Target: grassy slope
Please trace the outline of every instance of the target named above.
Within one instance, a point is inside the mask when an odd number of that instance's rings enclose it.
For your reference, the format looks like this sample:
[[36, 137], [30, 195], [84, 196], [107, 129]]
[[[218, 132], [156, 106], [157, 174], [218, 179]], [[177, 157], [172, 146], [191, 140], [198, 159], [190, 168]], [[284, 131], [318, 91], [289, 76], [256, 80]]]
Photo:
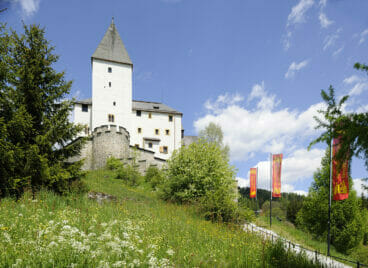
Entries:
[[[279, 221], [275, 218], [273, 218], [272, 225], [272, 230], [281, 236], [296, 243], [300, 244], [306, 248], [317, 251], [323, 254], [327, 254], [327, 246], [326, 241], [321, 241], [317, 240], [309, 233], [296, 228], [293, 224], [287, 221]], [[354, 260], [358, 260], [363, 263], [368, 264], [368, 247], [361, 245], [353, 252], [349, 255], [346, 255], [339, 252], [332, 246], [330, 247], [331, 255], [347, 259]], [[257, 225], [269, 229], [269, 217], [263, 216], [258, 216], [256, 222]]]

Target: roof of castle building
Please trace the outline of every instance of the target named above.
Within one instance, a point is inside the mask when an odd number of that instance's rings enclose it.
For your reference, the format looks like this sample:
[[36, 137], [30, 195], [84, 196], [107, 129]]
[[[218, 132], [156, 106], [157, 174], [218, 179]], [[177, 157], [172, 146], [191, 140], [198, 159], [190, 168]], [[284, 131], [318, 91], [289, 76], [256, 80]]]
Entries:
[[153, 112], [164, 113], [178, 114], [183, 115], [180, 112], [170, 107], [165, 104], [157, 102], [153, 102], [141, 101], [133, 100], [133, 105], [132, 109], [135, 110], [149, 111]]
[[103, 38], [99, 44], [95, 52], [93, 53], [92, 58], [110, 61], [120, 63], [126, 64], [133, 65], [133, 64], [130, 58], [121, 38], [114, 23], [113, 19]]
[[[161, 113], [165, 113], [182, 115], [182, 113], [170, 107], [165, 104], [157, 102], [153, 102], [143, 101], [133, 100], [132, 106], [132, 110], [137, 110], [153, 112]], [[88, 99], [80, 100], [75, 101], [74, 103], [81, 104], [87, 104], [92, 105], [92, 100], [93, 99], [89, 98]]]

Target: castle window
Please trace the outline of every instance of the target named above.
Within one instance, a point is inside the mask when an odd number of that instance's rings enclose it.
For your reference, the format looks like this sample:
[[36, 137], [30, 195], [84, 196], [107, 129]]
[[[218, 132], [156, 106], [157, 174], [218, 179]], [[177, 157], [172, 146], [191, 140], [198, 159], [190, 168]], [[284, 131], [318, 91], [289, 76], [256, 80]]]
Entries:
[[168, 129], [165, 130], [166, 135], [170, 135], [170, 130]]
[[149, 142], [148, 145], [149, 148], [152, 148], [153, 146], [152, 142]]
[[82, 104], [82, 112], [88, 112], [88, 104]]
[[114, 115], [113, 114], [109, 114], [108, 117], [108, 122], [114, 122], [115, 120], [114, 119]]
[[141, 116], [141, 111], [139, 110], [136, 111], [136, 116], [140, 116], [139, 117]]
[[155, 129], [155, 134], [158, 135], [159, 135], [159, 129]]
[[148, 118], [151, 119], [152, 117], [152, 113], [148, 113]]
[[111, 87], [111, 82], [109, 82], [109, 87]]
[[139, 147], [139, 144], [135, 144], [135, 146], [138, 150]]
[[162, 153], [167, 154], [168, 152], [168, 147], [167, 146], [163, 146]]
[[159, 109], [159, 106], [153, 106], [154, 109]]
[[141, 133], [142, 131], [142, 129], [140, 128], [138, 128], [138, 133]]
[[173, 117], [174, 116], [170, 115], [169, 115], [168, 119], [169, 117], [169, 122], [172, 122], [173, 121]]
[[113, 105], [114, 106], [116, 106], [116, 102], [114, 100]]
[[108, 73], [112, 73], [112, 68], [110, 67], [108, 67]]

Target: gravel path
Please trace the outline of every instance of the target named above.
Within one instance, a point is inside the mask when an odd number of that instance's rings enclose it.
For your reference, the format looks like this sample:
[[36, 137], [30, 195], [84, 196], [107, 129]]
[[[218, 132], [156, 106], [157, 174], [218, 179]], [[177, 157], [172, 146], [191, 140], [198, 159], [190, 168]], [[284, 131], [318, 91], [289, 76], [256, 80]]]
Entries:
[[290, 248], [293, 251], [297, 253], [301, 252], [305, 252], [306, 256], [311, 260], [315, 261], [316, 259], [322, 264], [326, 267], [341, 268], [345, 268], [345, 267], [349, 268], [352, 266], [349, 266], [343, 263], [337, 261], [331, 258], [321, 254], [316, 254], [316, 252], [306, 249], [302, 248], [299, 244], [296, 244], [284, 238], [279, 236], [279, 235], [272, 231], [261, 227], [259, 227], [254, 224], [250, 223], [251, 224], [246, 224], [244, 225], [244, 229], [245, 231], [256, 232], [260, 234], [267, 239], [272, 239], [277, 240], [279, 237], [283, 241], [286, 248]]

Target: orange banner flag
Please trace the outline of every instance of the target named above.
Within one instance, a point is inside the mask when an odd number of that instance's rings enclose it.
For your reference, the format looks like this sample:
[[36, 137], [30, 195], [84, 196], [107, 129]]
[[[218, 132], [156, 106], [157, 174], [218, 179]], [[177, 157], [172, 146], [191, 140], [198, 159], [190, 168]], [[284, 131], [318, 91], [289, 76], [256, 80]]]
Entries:
[[257, 168], [251, 168], [250, 171], [250, 198], [255, 198], [256, 196], [257, 187], [256, 189], [257, 176]]
[[[349, 194], [349, 181], [348, 172], [349, 166], [349, 162], [347, 159], [342, 165], [340, 171], [338, 171], [338, 165], [337, 161], [333, 160], [332, 176], [333, 192], [333, 200], [343, 200], [348, 198]], [[333, 140], [333, 158], [334, 158], [340, 148], [340, 139], [338, 138]]]
[[282, 160], [283, 154], [274, 154], [276, 155], [271, 155], [273, 156], [272, 171], [273, 176], [272, 181], [272, 197], [281, 197], [281, 174]]

